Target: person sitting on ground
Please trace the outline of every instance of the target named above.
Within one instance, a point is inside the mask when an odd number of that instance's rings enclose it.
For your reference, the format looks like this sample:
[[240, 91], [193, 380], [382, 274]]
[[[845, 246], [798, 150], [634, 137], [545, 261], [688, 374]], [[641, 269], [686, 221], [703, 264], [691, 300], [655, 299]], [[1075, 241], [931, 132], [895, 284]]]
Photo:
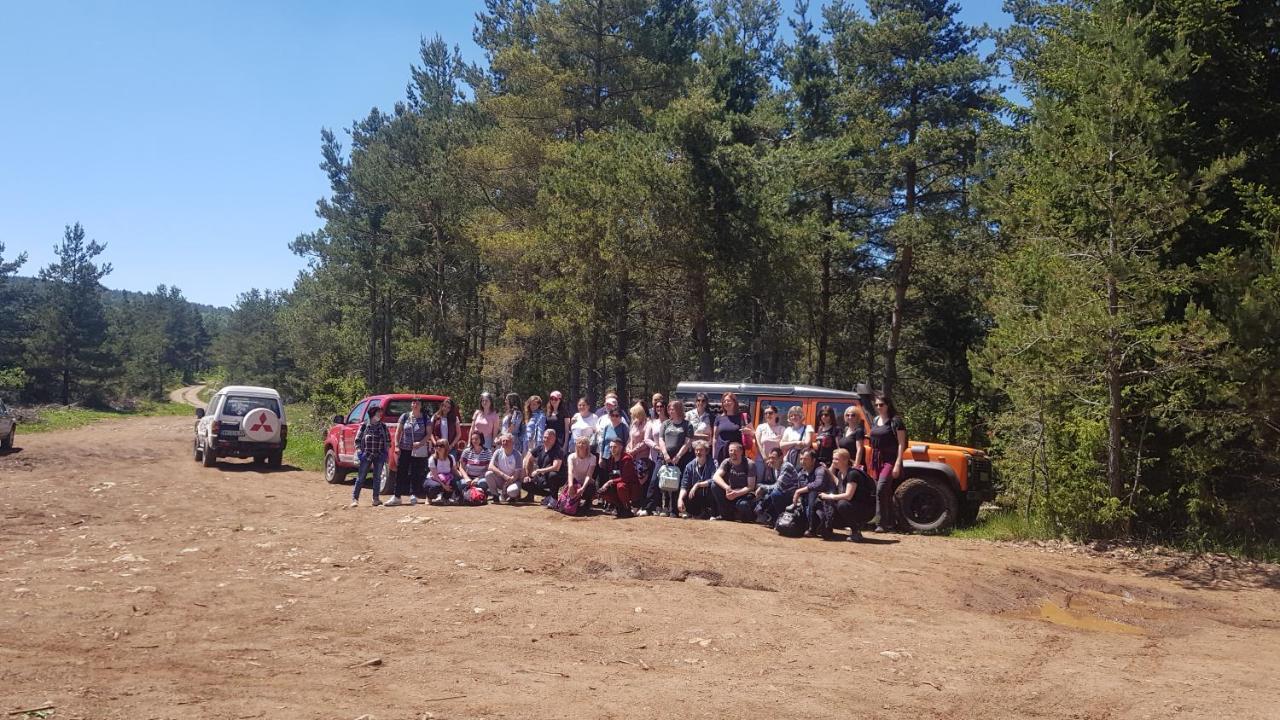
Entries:
[[704, 440], [698, 440], [692, 443], [695, 458], [685, 466], [681, 479], [681, 486], [677, 502], [678, 510], [684, 518], [705, 518], [709, 515], [713, 506], [710, 488], [716, 468], [710, 457], [710, 443]]
[[728, 445], [728, 457], [720, 464], [713, 477], [713, 484], [710, 488], [716, 509], [716, 515], [711, 519], [736, 520], [742, 522], [752, 522], [756, 518], [754, 513], [756, 480], [752, 465], [746, 458], [741, 443], [733, 442]]
[[806, 517], [811, 517], [812, 503], [818, 492], [822, 492], [830, 480], [826, 467], [817, 461], [817, 454], [811, 447], [800, 452], [800, 466], [797, 470], [797, 487], [792, 493], [791, 500], [792, 504], [800, 504], [805, 513]]
[[577, 438], [575, 442], [575, 451], [567, 458], [567, 481], [558, 496], [555, 509], [567, 515], [579, 515], [584, 512], [594, 498], [596, 491], [594, 477], [598, 459], [591, 451], [589, 438]]
[[852, 459], [847, 449], [839, 448], [833, 454], [833, 464], [829, 471], [834, 481], [835, 491], [818, 494], [817, 499], [830, 505], [830, 519], [827, 537], [831, 528], [848, 527], [851, 532], [847, 539], [852, 542], [863, 542], [861, 528], [876, 515], [876, 483], [863, 471], [852, 464]]
[[469, 484], [481, 483], [487, 487], [485, 476], [492, 458], [492, 451], [485, 447], [483, 434], [474, 430], [470, 435], [470, 444], [461, 454], [459, 466], [459, 475]]
[[511, 502], [520, 501], [522, 494], [520, 484], [523, 473], [520, 454], [514, 449], [514, 437], [509, 433], [503, 432], [498, 439], [499, 448], [493, 455], [486, 476], [489, 491], [495, 502], [507, 501]]
[[[382, 408], [376, 405], [369, 409], [366, 420], [359, 428], [356, 441], [359, 458], [359, 466], [350, 506], [357, 507], [360, 493], [368, 471], [372, 471], [371, 481], [372, 501], [374, 507], [382, 504], [379, 498], [379, 487], [384, 467], [388, 459], [388, 450], [390, 443], [389, 431], [382, 421]], [[388, 502], [388, 504], [398, 504], [398, 496], [395, 503]]]
[[618, 520], [633, 517], [631, 504], [638, 496], [640, 484], [637, 476], [634, 462], [630, 455], [624, 452], [624, 437], [614, 437], [609, 442], [608, 455], [597, 464], [596, 475], [599, 485], [598, 496], [615, 508]]
[[[832, 498], [842, 493], [843, 487], [840, 482], [850, 465], [850, 456], [846, 450], [838, 449], [833, 452], [833, 465], [824, 469], [823, 473], [814, 473], [812, 477], [805, 476], [806, 484], [795, 492], [805, 495], [808, 502], [806, 508], [806, 516], [808, 520], [808, 536], [829, 539], [833, 536], [832, 529], [839, 526], [839, 521], [835, 515], [835, 502]], [[839, 475], [832, 469], [837, 467], [841, 468]]]
[[562, 448], [558, 445], [556, 432], [552, 429], [544, 429], [541, 444], [526, 455], [524, 469], [526, 479], [522, 484], [524, 490], [532, 496], [544, 496], [543, 505], [547, 504], [556, 497], [565, 480], [564, 456]]
[[766, 463], [765, 476], [766, 483], [757, 487], [757, 495], [760, 499], [761, 519], [768, 526], [772, 528], [777, 519], [792, 500], [795, 491], [800, 483], [798, 474], [794, 465], [783, 460], [781, 448], [775, 447], [770, 453]]
[[458, 499], [464, 486], [458, 471], [458, 466], [451, 454], [447, 441], [442, 438], [434, 440], [434, 453], [427, 461], [427, 477], [424, 484], [428, 500], [432, 504], [447, 504]]

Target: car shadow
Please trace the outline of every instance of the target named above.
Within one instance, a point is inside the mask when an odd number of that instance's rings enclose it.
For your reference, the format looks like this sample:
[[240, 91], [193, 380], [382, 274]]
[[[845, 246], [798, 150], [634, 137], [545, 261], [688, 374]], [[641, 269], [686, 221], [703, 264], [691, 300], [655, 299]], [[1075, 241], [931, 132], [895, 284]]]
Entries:
[[298, 471], [302, 469], [288, 464], [283, 464], [278, 467], [274, 467], [256, 464], [251, 461], [234, 463], [224, 460], [219, 460], [215, 468], [223, 472], [240, 473], [263, 473], [265, 474], [283, 472]]

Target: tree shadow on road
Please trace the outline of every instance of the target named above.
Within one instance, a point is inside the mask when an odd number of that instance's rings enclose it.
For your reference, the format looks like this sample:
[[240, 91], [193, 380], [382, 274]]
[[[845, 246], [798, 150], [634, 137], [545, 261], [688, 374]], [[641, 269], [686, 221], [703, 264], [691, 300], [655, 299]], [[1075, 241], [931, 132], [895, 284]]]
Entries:
[[1198, 589], [1235, 591], [1251, 589], [1280, 589], [1280, 565], [1236, 559], [1223, 555], [1186, 555], [1169, 558], [1140, 558], [1125, 562], [1149, 577], [1168, 579], [1187, 589]]

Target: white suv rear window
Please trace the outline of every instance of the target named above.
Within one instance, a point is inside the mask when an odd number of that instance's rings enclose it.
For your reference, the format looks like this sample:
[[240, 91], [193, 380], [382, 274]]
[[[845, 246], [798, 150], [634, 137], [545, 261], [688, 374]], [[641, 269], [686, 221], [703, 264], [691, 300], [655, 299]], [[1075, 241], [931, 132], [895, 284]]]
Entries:
[[228, 396], [223, 406], [221, 414], [225, 416], [236, 417], [242, 417], [256, 409], [270, 409], [278, 418], [280, 414], [280, 408], [277, 400], [270, 398], [239, 396]]

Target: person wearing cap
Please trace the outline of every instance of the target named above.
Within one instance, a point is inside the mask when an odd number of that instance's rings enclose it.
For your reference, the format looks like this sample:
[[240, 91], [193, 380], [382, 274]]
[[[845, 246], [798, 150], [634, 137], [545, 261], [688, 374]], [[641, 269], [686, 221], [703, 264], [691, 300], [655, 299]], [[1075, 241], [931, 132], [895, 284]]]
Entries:
[[[617, 395], [612, 392], [606, 393], [604, 405], [595, 413], [596, 430], [597, 434], [602, 433], [610, 422], [609, 417], [611, 410], [616, 410], [620, 407]], [[602, 443], [601, 448], [605, 448]]]
[[556, 434], [557, 444], [567, 451], [569, 431], [569, 414], [563, 403], [563, 396], [560, 391], [556, 390], [550, 393], [545, 411], [546, 429], [551, 430]]
[[617, 399], [613, 398], [611, 407], [607, 404], [608, 413], [602, 425], [598, 426], [596, 435], [599, 443], [599, 455], [603, 458], [609, 454], [608, 446], [612, 439], [617, 438], [622, 440], [625, 445], [628, 438], [629, 430], [627, 423], [623, 420], [621, 410], [618, 406]]
[[487, 391], [481, 393], [479, 407], [473, 414], [471, 425], [471, 431], [480, 433], [486, 449], [493, 451], [495, 437], [498, 427], [499, 418], [492, 395]]
[[614, 507], [618, 520], [633, 517], [631, 502], [637, 498], [640, 486], [633, 459], [624, 452], [625, 435], [610, 438], [608, 445], [608, 452], [596, 466], [596, 475], [599, 488], [598, 497]]

